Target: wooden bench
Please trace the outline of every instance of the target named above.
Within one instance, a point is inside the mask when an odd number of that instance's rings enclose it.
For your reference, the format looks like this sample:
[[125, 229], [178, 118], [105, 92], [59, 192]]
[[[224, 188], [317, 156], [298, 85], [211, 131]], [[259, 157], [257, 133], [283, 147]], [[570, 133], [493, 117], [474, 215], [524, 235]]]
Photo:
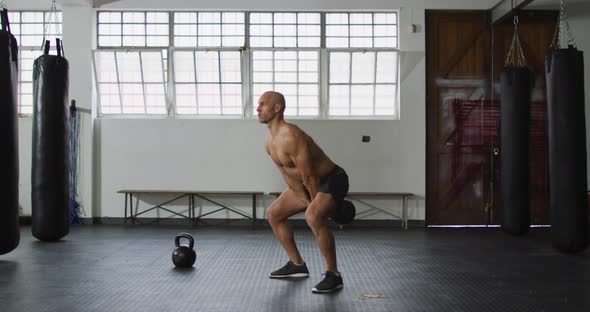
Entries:
[[[407, 209], [407, 199], [414, 196], [414, 193], [387, 192], [349, 192], [346, 197], [346, 199], [358, 202], [371, 208], [369, 209], [357, 214], [355, 218], [369, 215], [374, 214], [375, 211], [384, 213], [394, 217], [402, 221], [402, 228], [406, 229], [408, 228]], [[362, 199], [366, 198], [402, 198], [402, 215], [401, 217], [392, 213], [386, 209], [373, 205]], [[275, 196], [279, 196], [282, 192], [272, 192], [268, 194]]]
[[[130, 219], [134, 221], [140, 215], [156, 209], [161, 209], [175, 215], [194, 221], [206, 216], [222, 210], [228, 210], [256, 222], [256, 210], [257, 196], [265, 194], [263, 192], [253, 191], [206, 191], [184, 190], [138, 190], [124, 189], [117, 192], [125, 195], [125, 211], [124, 220]], [[210, 196], [242, 196], [247, 195], [252, 196], [252, 214], [248, 215], [235, 209], [211, 199]], [[145, 195], [148, 194], [156, 194], [167, 195], [169, 198], [156, 205], [139, 212], [137, 203], [134, 210], [133, 200], [134, 196], [138, 201], [140, 195]], [[195, 215], [195, 197], [203, 199], [220, 207], [221, 208], [203, 214]], [[169, 209], [163, 206], [186, 197], [188, 198], [188, 214], [186, 215]]]

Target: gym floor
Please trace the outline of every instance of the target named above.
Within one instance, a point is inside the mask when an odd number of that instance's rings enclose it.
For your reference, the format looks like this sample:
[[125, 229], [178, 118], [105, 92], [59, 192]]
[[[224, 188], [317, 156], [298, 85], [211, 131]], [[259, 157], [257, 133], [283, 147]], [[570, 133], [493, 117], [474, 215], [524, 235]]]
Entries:
[[[296, 227], [296, 239], [310, 270], [311, 278], [295, 280], [276, 280], [268, 278], [268, 273], [284, 264], [287, 258], [269, 228], [202, 226], [197, 227], [136, 225], [130, 226], [87, 225], [71, 227], [71, 232], [63, 241], [42, 244], [31, 236], [29, 227], [22, 227], [20, 247], [10, 253], [0, 257], [0, 310], [4, 312], [17, 311], [250, 311], [546, 311], [590, 311], [590, 254], [565, 255], [552, 248], [549, 228], [536, 228], [524, 237], [510, 237], [497, 229], [445, 229], [353, 228], [335, 229], [339, 266], [344, 278], [344, 289], [329, 295], [312, 294], [311, 289], [320, 279], [325, 266], [310, 229]], [[196, 239], [197, 260], [193, 269], [175, 269], [171, 260], [175, 234], [184, 231], [191, 233]]]

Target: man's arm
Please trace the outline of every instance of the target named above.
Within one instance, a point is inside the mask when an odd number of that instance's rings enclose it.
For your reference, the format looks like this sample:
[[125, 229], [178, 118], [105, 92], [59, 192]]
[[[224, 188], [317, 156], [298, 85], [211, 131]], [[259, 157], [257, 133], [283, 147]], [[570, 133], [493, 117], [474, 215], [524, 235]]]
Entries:
[[291, 159], [294, 163], [296, 167], [299, 171], [301, 175], [301, 179], [303, 184], [308, 191], [312, 200], [314, 199], [317, 193], [319, 182], [319, 177], [315, 176], [313, 172], [311, 152], [309, 148], [307, 143], [302, 138], [298, 139], [294, 138], [292, 144], [290, 144], [291, 148], [289, 148], [289, 155]]

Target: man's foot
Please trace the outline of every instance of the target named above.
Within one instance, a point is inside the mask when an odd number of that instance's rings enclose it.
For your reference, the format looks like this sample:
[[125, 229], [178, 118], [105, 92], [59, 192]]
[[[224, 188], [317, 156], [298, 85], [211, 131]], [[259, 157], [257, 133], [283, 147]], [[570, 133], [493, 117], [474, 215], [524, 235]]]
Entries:
[[317, 293], [328, 293], [343, 288], [343, 281], [341, 275], [333, 272], [327, 271], [324, 275], [323, 280], [315, 286], [312, 290], [312, 292]]
[[270, 273], [269, 278], [301, 278], [309, 276], [309, 272], [307, 267], [305, 263], [298, 265], [294, 264], [292, 261], [288, 261], [286, 265], [279, 269]]

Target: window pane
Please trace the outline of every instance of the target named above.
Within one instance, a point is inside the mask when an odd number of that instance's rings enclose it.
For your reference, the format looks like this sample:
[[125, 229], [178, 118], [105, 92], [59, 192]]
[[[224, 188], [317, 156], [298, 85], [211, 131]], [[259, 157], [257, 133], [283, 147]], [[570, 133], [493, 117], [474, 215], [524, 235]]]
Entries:
[[377, 24], [397, 24], [397, 14], [393, 13], [375, 13], [374, 16], [374, 23]]
[[196, 24], [197, 20], [197, 14], [193, 12], [175, 12], [174, 15], [174, 22], [177, 23], [181, 23]]
[[222, 99], [223, 103], [222, 112], [224, 114], [242, 114], [242, 101], [241, 84], [223, 84], [222, 87]]
[[298, 95], [298, 99], [299, 115], [304, 116], [317, 116], [319, 113], [319, 101], [318, 103], [319, 95], [319, 90], [318, 85], [309, 85], [305, 84], [303, 85], [299, 85]]
[[344, 52], [333, 52], [329, 54], [330, 62], [329, 66], [330, 70], [329, 75], [330, 75], [329, 79], [330, 83], [350, 83], [350, 53]]
[[375, 52], [353, 52], [352, 55], [352, 72], [351, 76], [352, 80], [352, 83], [374, 83], [375, 77]]
[[146, 113], [145, 108], [145, 104], [143, 94], [143, 88], [142, 84], [134, 84], [129, 83], [120, 85], [121, 93], [122, 100], [124, 104], [123, 107], [123, 113], [134, 114], [142, 114]]
[[102, 83], [103, 82], [118, 82], [116, 65], [115, 62], [115, 54], [112, 52], [105, 52], [99, 51], [95, 53], [97, 76], [98, 81]]
[[197, 82], [219, 82], [220, 79], [219, 74], [219, 57], [218, 52], [213, 52], [197, 51], [196, 54]]
[[195, 71], [194, 52], [176, 51], [174, 54], [174, 64], [175, 82], [195, 82]]
[[142, 77], [139, 56], [139, 52], [116, 52], [117, 64], [118, 65], [119, 77], [120, 82], [142, 82]]
[[241, 56], [239, 52], [220, 52], [221, 61], [222, 61], [221, 65], [221, 69], [222, 81], [229, 83], [231, 82], [236, 83], [241, 83], [241, 61], [240, 56]]
[[362, 116], [367, 116], [373, 114], [373, 93], [374, 87], [371, 85], [351, 85], [351, 115]]
[[220, 89], [218, 84], [197, 84], [197, 92], [198, 114], [213, 114], [217, 115], [221, 114], [221, 102]]
[[141, 24], [145, 23], [145, 13], [143, 12], [124, 12], [122, 13], [123, 19], [123, 23], [141, 23]]
[[169, 45], [169, 13], [165, 12], [98, 12], [98, 43], [99, 47], [127, 46], [132, 47], [164, 47]]
[[194, 84], [175, 84], [175, 91], [176, 105], [177, 113], [182, 114], [196, 114], [197, 110], [196, 109], [196, 88]]
[[244, 12], [200, 12], [198, 13], [175, 13], [175, 29], [174, 42], [176, 46], [194, 47], [195, 46], [210, 47], [233, 46], [239, 47], [244, 45], [245, 30], [244, 21]]
[[321, 40], [320, 13], [251, 13], [250, 18], [250, 45], [253, 47], [320, 47]]
[[396, 85], [376, 85], [375, 106], [375, 115], [395, 115], [396, 93]]
[[386, 47], [393, 48], [397, 47], [397, 13], [326, 13], [326, 45], [328, 48], [335, 47], [355, 47], [359, 48]]
[[157, 82], [164, 83], [163, 64], [162, 54], [159, 52], [141, 52], [142, 61], [142, 65], [143, 77], [144, 82]]
[[331, 85], [329, 91], [329, 114], [335, 116], [344, 116], [350, 114], [350, 88], [348, 85], [344, 86], [336, 85]]
[[146, 16], [147, 20], [147, 23], [159, 23], [168, 24], [169, 22], [169, 14], [165, 12], [147, 12]]
[[272, 13], [251, 13], [250, 16], [250, 23], [255, 24], [272, 24], [273, 20], [273, 16]]
[[377, 83], [396, 83], [397, 75], [397, 53], [393, 52], [379, 52], [377, 55], [377, 67], [376, 65], [377, 73]]

